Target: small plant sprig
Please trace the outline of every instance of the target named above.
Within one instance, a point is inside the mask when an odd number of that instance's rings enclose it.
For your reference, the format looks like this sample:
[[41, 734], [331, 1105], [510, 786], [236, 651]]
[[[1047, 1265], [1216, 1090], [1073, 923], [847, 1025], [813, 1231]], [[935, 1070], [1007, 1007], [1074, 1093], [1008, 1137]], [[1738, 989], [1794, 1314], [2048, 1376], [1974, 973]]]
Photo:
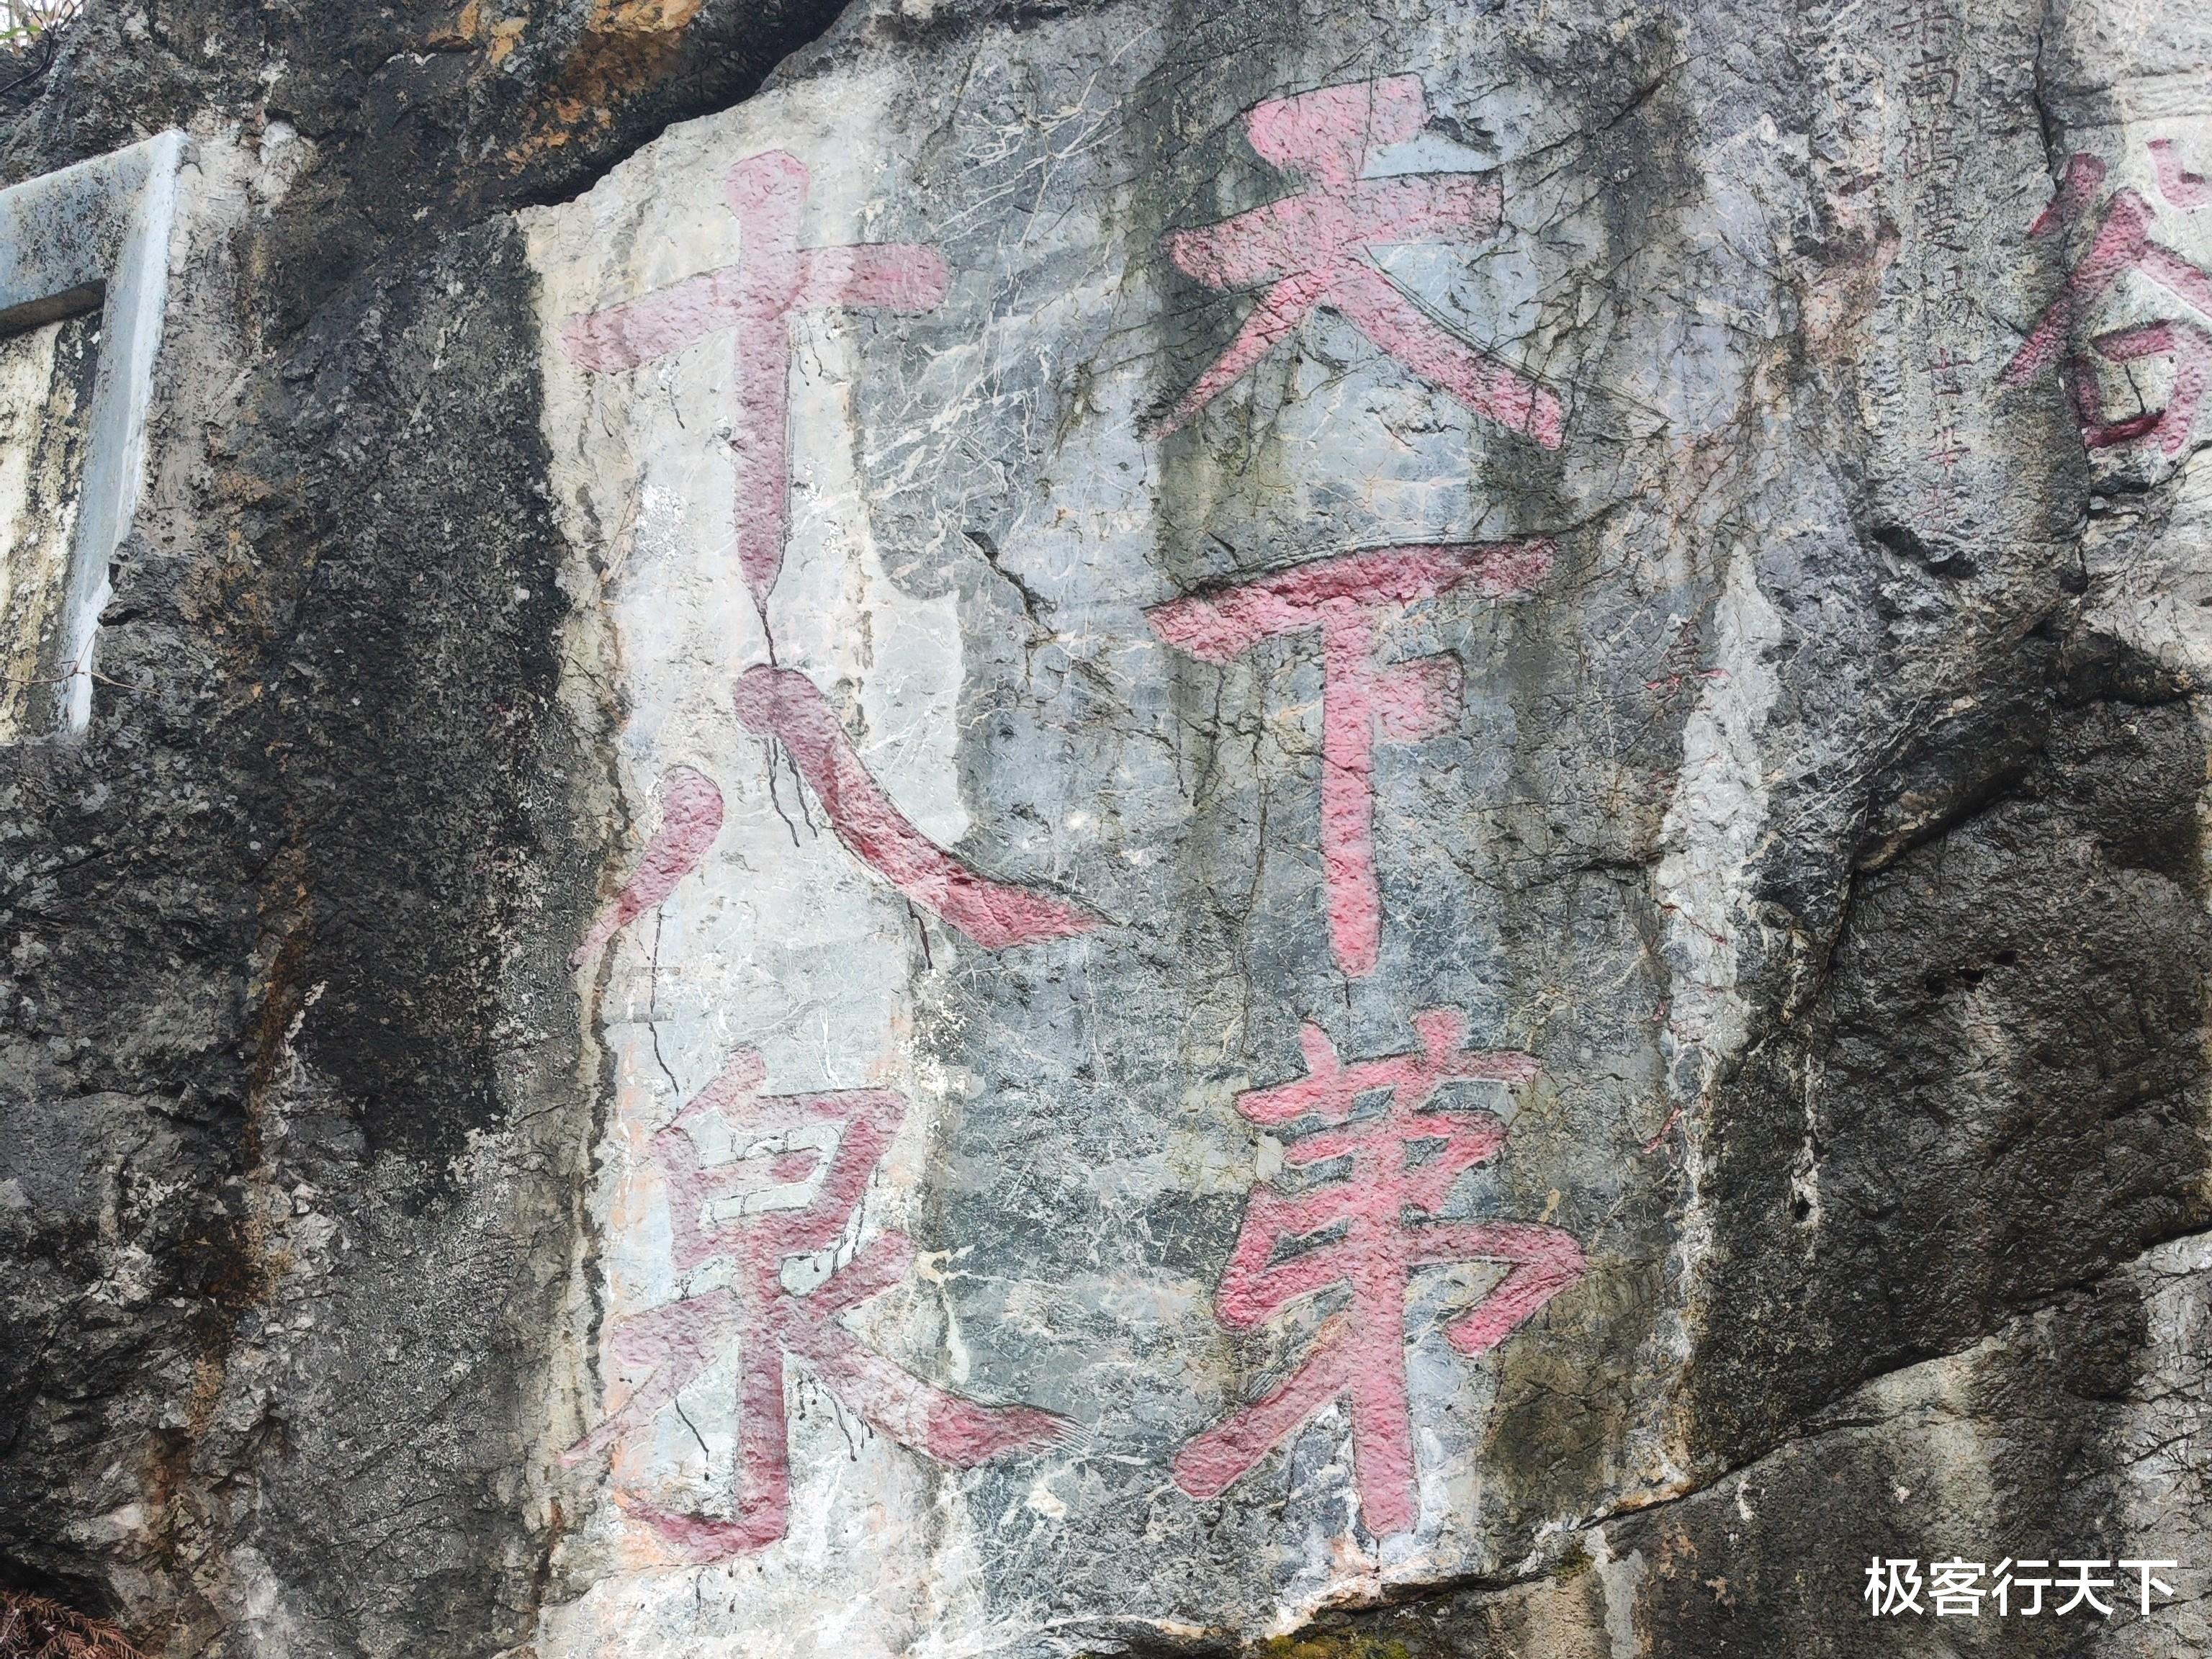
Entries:
[[76, 1613], [52, 1600], [24, 1592], [0, 1589], [0, 1659], [143, 1659], [141, 1654], [115, 1626]]
[[43, 35], [72, 21], [82, 9], [83, 0], [0, 0], [0, 49], [20, 50], [36, 43]]

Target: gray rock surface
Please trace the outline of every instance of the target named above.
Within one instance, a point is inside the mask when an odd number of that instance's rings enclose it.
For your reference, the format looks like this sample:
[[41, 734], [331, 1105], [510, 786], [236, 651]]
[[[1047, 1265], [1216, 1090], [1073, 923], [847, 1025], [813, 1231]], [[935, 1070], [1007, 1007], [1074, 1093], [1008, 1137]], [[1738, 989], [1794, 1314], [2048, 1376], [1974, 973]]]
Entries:
[[[112, 4], [73, 27], [46, 70], [0, 94], [0, 185], [180, 127], [188, 137], [137, 507], [100, 625], [85, 732], [1, 747], [0, 1579], [117, 1617], [153, 1652], [181, 1656], [1337, 1656], [2176, 1655], [2206, 1645], [2207, 1108], [2207, 486], [2193, 400], [2212, 374], [2212, 26], [2120, 4], [1024, 4], [601, 0], [367, 8]], [[1870, 1613], [1868, 1559], [2174, 1560], [2157, 1607], [2100, 1615]]]

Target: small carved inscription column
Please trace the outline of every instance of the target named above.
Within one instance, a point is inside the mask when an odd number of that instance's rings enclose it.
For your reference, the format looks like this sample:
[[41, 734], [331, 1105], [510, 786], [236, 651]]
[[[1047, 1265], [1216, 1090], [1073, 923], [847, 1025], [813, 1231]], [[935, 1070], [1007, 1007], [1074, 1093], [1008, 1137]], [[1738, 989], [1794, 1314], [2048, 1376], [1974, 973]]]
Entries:
[[138, 493], [145, 416], [167, 290], [169, 251], [185, 137], [173, 131], [0, 191], [0, 744], [82, 731], [90, 714], [94, 639], [108, 591], [108, 567], [130, 526]]
[[82, 315], [0, 337], [0, 741], [39, 735], [68, 672], [62, 614], [82, 479], [97, 349], [97, 319]]

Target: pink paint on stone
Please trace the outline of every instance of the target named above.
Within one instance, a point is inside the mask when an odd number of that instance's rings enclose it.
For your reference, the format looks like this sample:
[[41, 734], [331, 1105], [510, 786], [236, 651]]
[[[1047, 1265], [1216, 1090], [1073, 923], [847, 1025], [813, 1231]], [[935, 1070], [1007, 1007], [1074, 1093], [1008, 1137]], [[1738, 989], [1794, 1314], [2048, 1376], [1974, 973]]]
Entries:
[[[783, 1282], [785, 1263], [829, 1249], [844, 1237], [875, 1169], [906, 1115], [905, 1098], [884, 1089], [766, 1096], [764, 1065], [756, 1049], [738, 1048], [721, 1075], [652, 1138], [653, 1157], [667, 1187], [673, 1267], [679, 1274], [715, 1265], [728, 1283], [619, 1322], [607, 1346], [615, 1370], [635, 1377], [625, 1401], [562, 1455], [572, 1465], [648, 1429], [688, 1385], [737, 1346], [740, 1418], [733, 1514], [721, 1516], [674, 1510], [628, 1492], [617, 1495], [621, 1505], [696, 1564], [728, 1559], [781, 1539], [788, 1527], [789, 1475], [784, 1373], [787, 1357], [796, 1359], [840, 1401], [896, 1442], [959, 1468], [1062, 1437], [1066, 1421], [1032, 1407], [983, 1405], [927, 1382], [862, 1345], [837, 1317], [903, 1279], [915, 1256], [911, 1241], [898, 1231], [880, 1231], [810, 1292], [793, 1292]], [[725, 1163], [702, 1164], [690, 1126], [718, 1117], [740, 1154]], [[839, 1132], [829, 1157], [778, 1143], [824, 1124]], [[815, 1181], [812, 1192], [795, 1198], [782, 1191], [802, 1170]]]
[[[2154, 213], [2146, 200], [2134, 190], [2123, 190], [2113, 198], [2085, 256], [2069, 273], [2065, 285], [2048, 306], [2002, 374], [2007, 384], [2021, 384], [2062, 356], [2075, 326], [2077, 316], [2129, 270], [2142, 268]], [[2063, 185], [2058, 204], [2065, 204], [2068, 193]]]
[[[2205, 328], [2186, 319], [2140, 325], [2101, 335], [2087, 342], [2087, 349], [2116, 362], [2164, 355], [2175, 361], [2175, 386], [2166, 407], [2114, 420], [2106, 417], [2086, 351], [2069, 349], [2094, 305], [2130, 272], [2139, 272], [2207, 317], [2212, 317], [2212, 275], [2150, 238], [2157, 211], [2139, 191], [2123, 188], [2108, 203], [2084, 253], [2003, 372], [2005, 384], [2021, 385], [2063, 357], [2085, 442], [2090, 448], [2110, 447], [2158, 434], [2166, 453], [2178, 453], [2185, 445], [2206, 380]], [[2087, 211], [2106, 169], [2094, 156], [2072, 156], [2056, 198], [2031, 226], [2032, 235], [2069, 228]], [[2151, 145], [2163, 195], [2179, 206], [2195, 207], [2204, 181], [2182, 171], [2168, 144]]]
[[2212, 331], [2185, 319], [2146, 324], [2097, 336], [2089, 344], [2100, 356], [2113, 362], [2130, 362], [2154, 356], [2166, 356], [2173, 362], [2173, 383], [2164, 408], [2109, 420], [2094, 378], [2084, 367], [2077, 369], [2074, 387], [2077, 412], [2086, 444], [2092, 449], [2119, 445], [2156, 434], [2166, 455], [2177, 455], [2187, 446], [2197, 409], [2212, 377]]
[[1495, 174], [1436, 173], [1362, 178], [1373, 149], [1416, 137], [1428, 118], [1419, 77], [1407, 75], [1336, 86], [1256, 105], [1245, 118], [1254, 151], [1306, 184], [1302, 191], [1210, 226], [1173, 233], [1164, 241], [1170, 259], [1187, 274], [1212, 288], [1264, 290], [1235, 339], [1150, 433], [1157, 438], [1179, 428], [1320, 305], [1338, 311], [1385, 352], [1477, 413], [1555, 448], [1562, 440], [1563, 411], [1554, 394], [1438, 325], [1373, 263], [1374, 250], [1406, 244], [1480, 241], [1495, 234], [1502, 216], [1503, 189]]
[[734, 330], [735, 410], [731, 445], [736, 469], [735, 525], [739, 569], [757, 605], [764, 606], [781, 568], [788, 526], [788, 386], [794, 317], [809, 310], [873, 308], [911, 314], [933, 309], [948, 292], [948, 266], [935, 247], [882, 243], [802, 248], [797, 237], [811, 183], [809, 170], [796, 157], [778, 150], [740, 161], [727, 174], [726, 198], [741, 226], [740, 260], [635, 300], [571, 319], [562, 330], [562, 344], [574, 360], [594, 373], [623, 371], [674, 353], [726, 328]]
[[2029, 235], [2039, 237], [2070, 224], [2091, 204], [2107, 170], [2104, 163], [2094, 155], [2080, 152], [2069, 158], [2066, 173], [2051, 202], [2044, 208], [2029, 227]]
[[2193, 210], [2212, 203], [2212, 180], [2185, 170], [2180, 159], [2178, 147], [2172, 141], [2162, 139], [2152, 142], [2148, 144], [2161, 194], [2168, 203], [2185, 210]]
[[678, 765], [664, 773], [656, 788], [661, 801], [661, 820], [635, 870], [615, 897], [600, 912], [583, 941], [569, 958], [572, 968], [580, 966], [640, 915], [659, 905], [685, 876], [696, 869], [720, 831], [724, 816], [723, 797], [713, 781], [694, 769]]
[[[1464, 1015], [1440, 1008], [1414, 1017], [1420, 1050], [1345, 1066], [1322, 1028], [1309, 1024], [1301, 1034], [1307, 1077], [1238, 1096], [1237, 1110], [1254, 1123], [1276, 1129], [1315, 1119], [1285, 1149], [1285, 1160], [1297, 1170], [1346, 1159], [1343, 1176], [1287, 1194], [1255, 1186], [1218, 1293], [1218, 1319], [1231, 1330], [1253, 1329], [1314, 1295], [1343, 1287], [1348, 1304], [1324, 1323], [1290, 1377], [1183, 1446], [1172, 1462], [1178, 1486], [1200, 1499], [1221, 1495], [1325, 1407], [1342, 1401], [1351, 1415], [1354, 1474], [1365, 1525], [1377, 1538], [1405, 1532], [1417, 1525], [1416, 1472], [1406, 1368], [1406, 1299], [1412, 1275], [1423, 1268], [1476, 1261], [1505, 1264], [1506, 1276], [1444, 1327], [1452, 1346], [1470, 1357], [1487, 1351], [1584, 1273], [1583, 1253], [1570, 1233], [1543, 1224], [1442, 1221], [1436, 1215], [1461, 1174], [1501, 1154], [1508, 1132], [1495, 1114], [1431, 1109], [1439, 1087], [1460, 1079], [1523, 1085], [1536, 1076], [1536, 1061], [1525, 1053], [1467, 1049]], [[1358, 1116], [1363, 1097], [1389, 1091], [1382, 1116]], [[1283, 1246], [1309, 1246], [1277, 1261]]]
[[1354, 978], [1373, 972], [1379, 951], [1382, 908], [1374, 847], [1374, 753], [1378, 741], [1413, 744], [1445, 731], [1464, 702], [1460, 664], [1449, 655], [1383, 664], [1376, 659], [1384, 611], [1461, 590], [1501, 599], [1531, 591], [1551, 570], [1555, 547], [1540, 539], [1521, 543], [1401, 546], [1357, 551], [1159, 605], [1146, 613], [1154, 629], [1169, 643], [1210, 663], [1226, 664], [1265, 639], [1320, 629], [1323, 653], [1322, 848], [1333, 957], [1341, 972]]
[[833, 709], [812, 682], [793, 671], [757, 665], [739, 678], [732, 693], [738, 718], [750, 731], [781, 740], [847, 848], [910, 899], [988, 951], [1079, 933], [1097, 926], [1097, 919], [1061, 899], [980, 876], [921, 833], [890, 800], [864, 766]]

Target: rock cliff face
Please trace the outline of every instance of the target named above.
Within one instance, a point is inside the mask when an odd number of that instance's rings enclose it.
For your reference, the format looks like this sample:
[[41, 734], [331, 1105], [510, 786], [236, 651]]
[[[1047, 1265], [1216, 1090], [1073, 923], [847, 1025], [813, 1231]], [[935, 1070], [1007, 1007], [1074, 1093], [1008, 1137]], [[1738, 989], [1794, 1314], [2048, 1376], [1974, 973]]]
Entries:
[[[49, 301], [0, 246], [0, 491], [12, 643], [67, 558], [106, 565], [83, 721], [0, 745], [6, 994], [0, 1085], [0, 1583], [57, 1595], [182, 1656], [1297, 1656], [2188, 1655], [2212, 1644], [2206, 856], [2212, 343], [2212, 21], [2103, 0], [2022, 3], [1340, 5], [537, 0], [367, 8], [114, 2], [3, 94], [9, 185], [180, 128], [165, 289], [119, 544], [55, 525], [112, 453], [74, 412], [125, 361], [99, 285]], [[2113, 1565], [2112, 1613], [2024, 1611], [2027, 1562], [2164, 1560], [2158, 1595]], [[1936, 1613], [1932, 1562], [2022, 1563], [2008, 1609]], [[1869, 1558], [1919, 1564], [1916, 1607], [1866, 1595]]]

